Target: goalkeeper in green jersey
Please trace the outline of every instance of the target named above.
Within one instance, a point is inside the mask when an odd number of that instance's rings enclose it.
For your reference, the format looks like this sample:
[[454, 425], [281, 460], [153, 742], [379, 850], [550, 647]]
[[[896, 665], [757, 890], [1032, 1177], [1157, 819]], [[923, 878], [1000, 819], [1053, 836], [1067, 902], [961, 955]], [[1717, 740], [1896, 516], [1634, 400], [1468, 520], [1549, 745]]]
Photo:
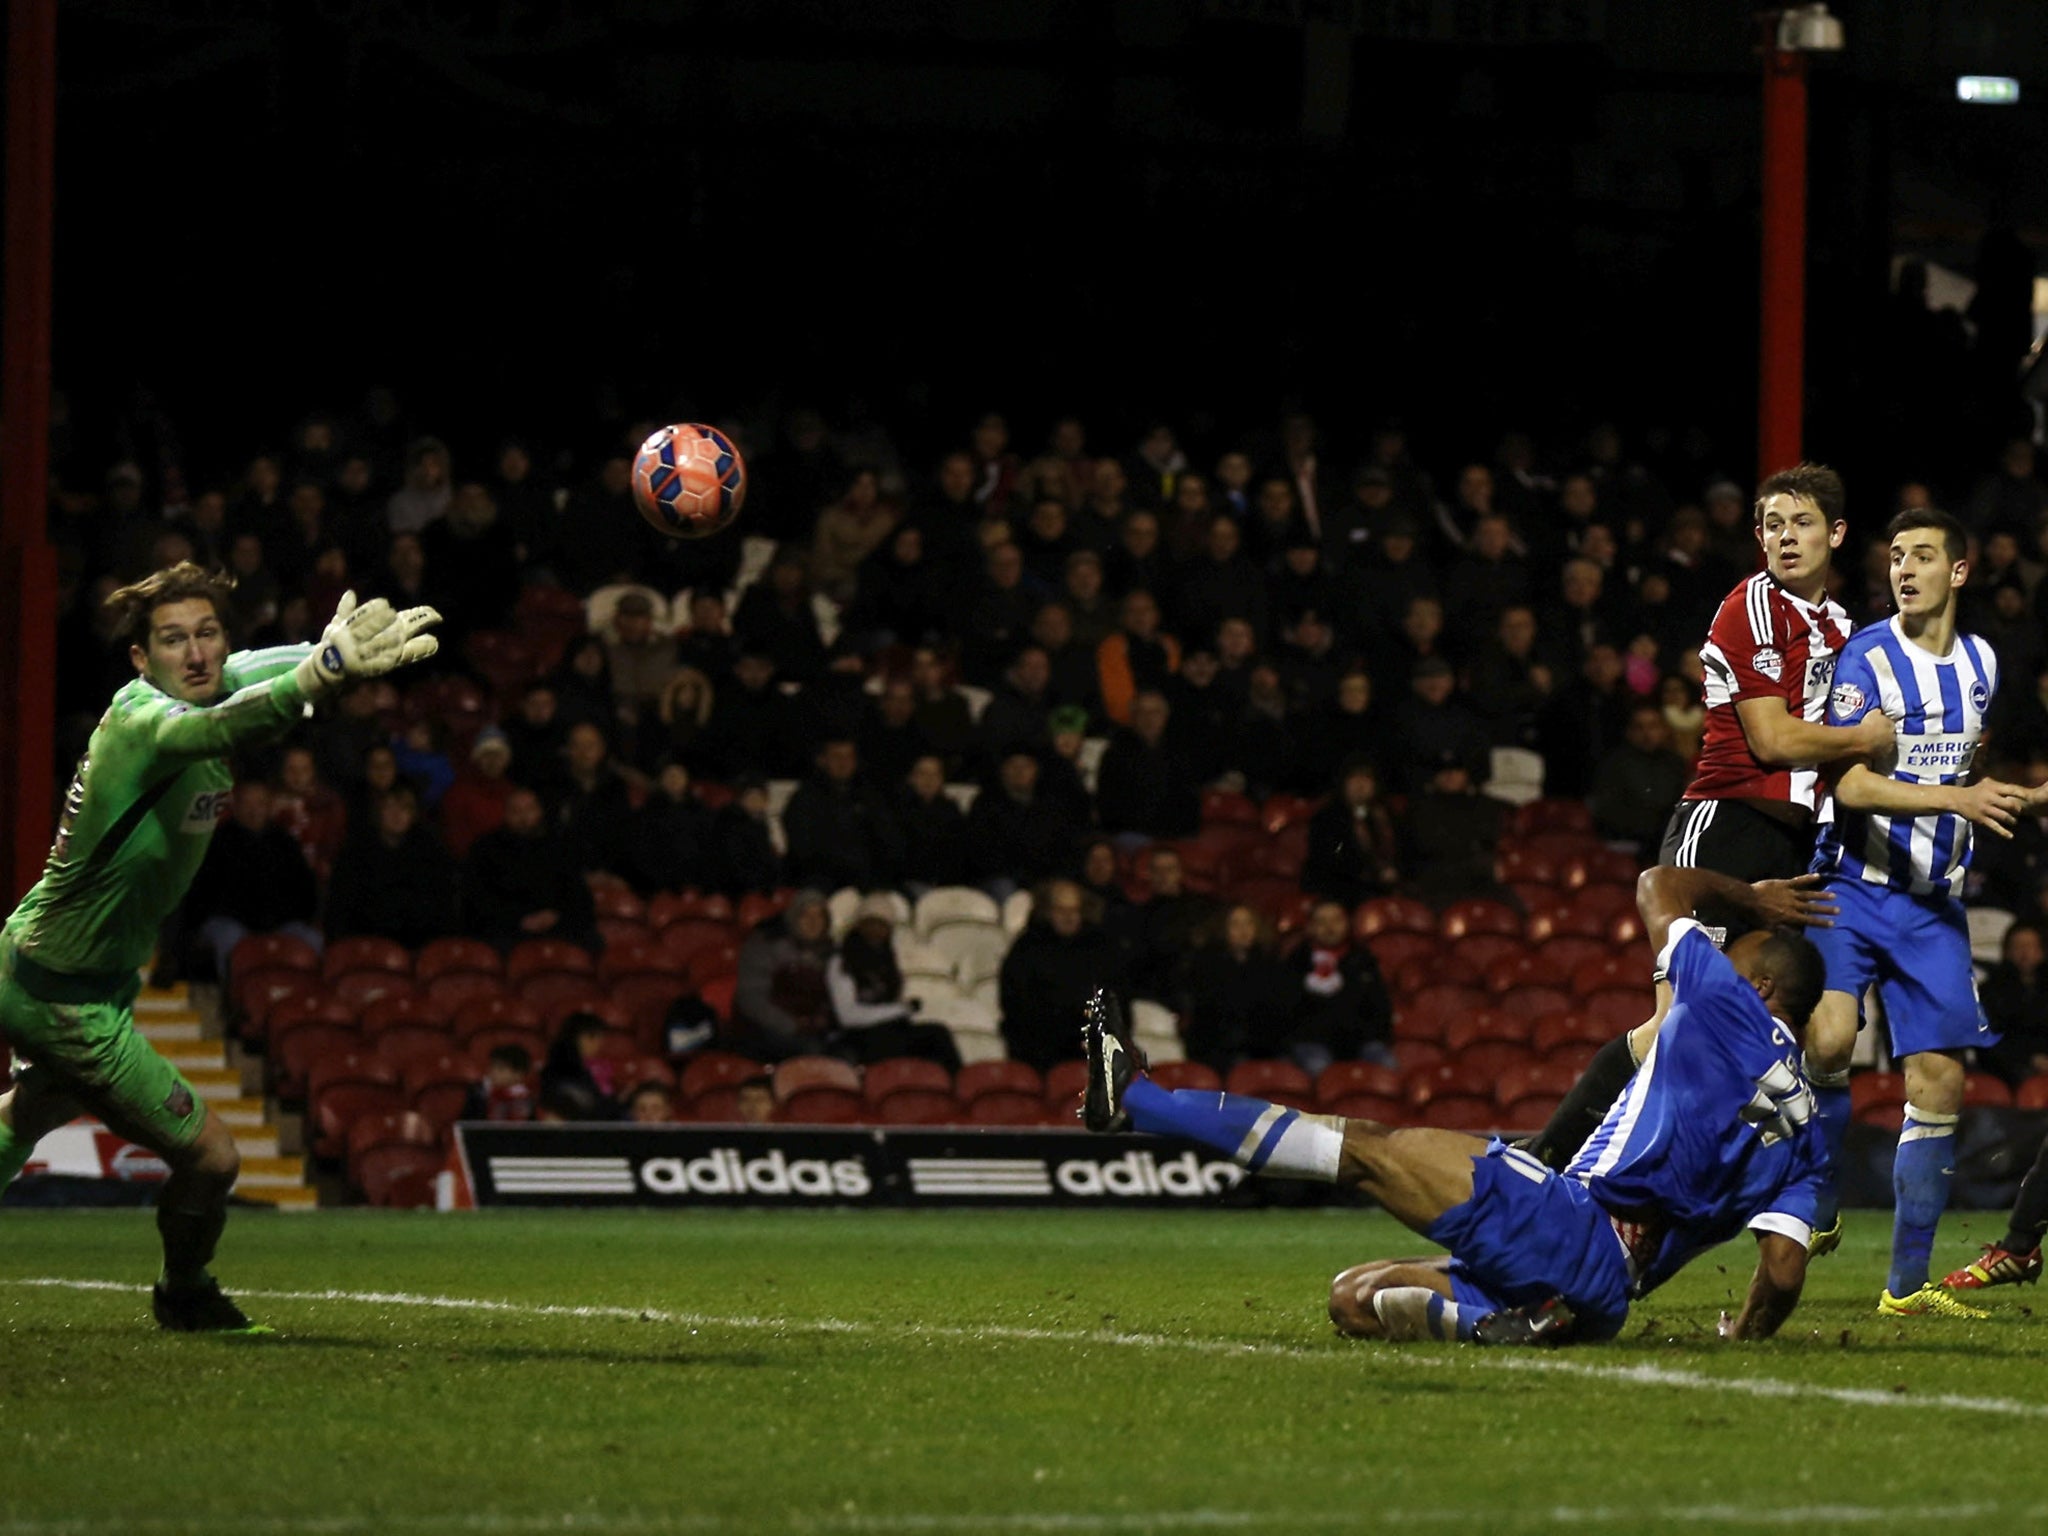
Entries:
[[171, 1171], [156, 1204], [165, 1262], [153, 1293], [153, 1314], [165, 1329], [240, 1330], [250, 1324], [208, 1272], [240, 1165], [232, 1136], [181, 1075], [135, 1031], [131, 1009], [160, 925], [184, 894], [227, 803], [234, 750], [281, 735], [319, 696], [355, 679], [376, 676], [435, 654], [432, 608], [396, 611], [381, 598], [360, 605], [347, 593], [317, 644], [229, 654], [224, 618], [231, 581], [183, 562], [111, 594], [107, 604], [121, 613], [137, 678], [119, 691], [97, 726], [68, 790], [45, 872], [0, 929], [0, 1036], [17, 1056], [14, 1087], [0, 1099], [0, 1189], [17, 1176], [41, 1136], [85, 1111], [165, 1160]]

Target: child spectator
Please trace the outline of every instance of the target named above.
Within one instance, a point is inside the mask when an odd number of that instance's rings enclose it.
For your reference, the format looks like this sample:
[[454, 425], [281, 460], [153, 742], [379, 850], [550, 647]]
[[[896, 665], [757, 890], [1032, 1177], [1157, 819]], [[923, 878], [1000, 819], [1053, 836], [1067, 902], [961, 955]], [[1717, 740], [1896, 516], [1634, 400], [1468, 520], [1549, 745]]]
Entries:
[[535, 1101], [529, 1079], [532, 1068], [531, 1054], [518, 1044], [504, 1044], [492, 1048], [487, 1057], [484, 1077], [471, 1086], [460, 1115], [461, 1119], [471, 1121], [524, 1122], [534, 1119]]
[[637, 1085], [625, 1100], [625, 1119], [634, 1124], [669, 1124], [677, 1121], [674, 1106], [670, 1093], [658, 1083], [649, 1081]]
[[776, 1106], [771, 1079], [766, 1074], [744, 1080], [736, 1086], [736, 1117], [741, 1123], [759, 1125], [773, 1123]]
[[540, 1075], [540, 1096], [543, 1104], [558, 1106], [568, 1120], [608, 1120], [618, 1118], [612, 1063], [601, 1054], [607, 1029], [602, 1020], [589, 1013], [572, 1013], [563, 1021], [551, 1045]]

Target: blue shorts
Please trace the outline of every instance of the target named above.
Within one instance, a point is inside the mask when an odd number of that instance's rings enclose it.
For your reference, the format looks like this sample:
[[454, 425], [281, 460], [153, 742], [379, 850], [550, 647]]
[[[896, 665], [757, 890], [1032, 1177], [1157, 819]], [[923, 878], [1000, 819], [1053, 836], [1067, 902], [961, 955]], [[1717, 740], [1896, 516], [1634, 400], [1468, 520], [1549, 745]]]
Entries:
[[1630, 1278], [1626, 1257], [1609, 1217], [1579, 1182], [1557, 1174], [1496, 1138], [1473, 1161], [1473, 1198], [1443, 1213], [1425, 1235], [1450, 1250], [1453, 1297], [1461, 1305], [1486, 1313], [1560, 1296], [1572, 1307], [1582, 1340], [1612, 1337], [1624, 1323], [1629, 1305]]
[[1977, 996], [1966, 916], [1960, 903], [1947, 896], [1916, 896], [1859, 879], [1838, 876], [1828, 880], [1827, 891], [1841, 908], [1832, 927], [1806, 930], [1825, 961], [1827, 990], [1847, 992], [1860, 1002], [1873, 982], [1878, 986], [1890, 1032], [1893, 1056], [1988, 1047], [1999, 1038], [1984, 1014]]

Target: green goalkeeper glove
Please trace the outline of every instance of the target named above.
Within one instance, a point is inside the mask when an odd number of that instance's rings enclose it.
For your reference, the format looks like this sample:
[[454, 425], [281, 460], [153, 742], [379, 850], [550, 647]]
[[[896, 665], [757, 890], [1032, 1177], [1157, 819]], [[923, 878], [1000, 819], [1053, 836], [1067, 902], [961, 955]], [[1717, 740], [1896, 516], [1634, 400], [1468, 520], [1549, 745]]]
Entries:
[[442, 618], [434, 608], [422, 606], [397, 612], [381, 596], [359, 606], [352, 590], [344, 594], [313, 651], [296, 668], [297, 682], [310, 696], [349, 681], [378, 676], [431, 657], [438, 651], [438, 639], [424, 631]]

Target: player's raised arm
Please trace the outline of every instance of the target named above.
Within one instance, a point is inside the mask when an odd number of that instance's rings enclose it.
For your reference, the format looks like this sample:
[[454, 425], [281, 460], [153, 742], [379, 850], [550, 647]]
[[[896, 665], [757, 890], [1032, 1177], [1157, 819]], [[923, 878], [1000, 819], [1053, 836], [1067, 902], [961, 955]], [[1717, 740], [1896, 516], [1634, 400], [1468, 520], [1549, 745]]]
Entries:
[[1837, 908], [1823, 888], [1822, 877], [1810, 874], [1787, 880], [1749, 884], [1708, 869], [1659, 865], [1643, 872], [1637, 883], [1637, 901], [1652, 947], [1661, 954], [1668, 942], [1671, 925], [1691, 915], [1701, 902], [1718, 898], [1754, 918], [1759, 927], [1799, 926], [1829, 926]]
[[1776, 1232], [1758, 1231], [1758, 1264], [1741, 1312], [1733, 1320], [1723, 1314], [1719, 1330], [1721, 1338], [1738, 1341], [1764, 1339], [1774, 1335], [1796, 1307], [1802, 1290], [1809, 1257], [1808, 1245]]
[[1894, 737], [1889, 723], [1880, 713], [1874, 722], [1867, 718], [1851, 726], [1823, 724], [1793, 716], [1781, 696], [1768, 695], [1736, 699], [1735, 710], [1745, 739], [1758, 762], [1775, 767], [1799, 766], [1872, 756], [1888, 749]]
[[1973, 783], [1935, 784], [1908, 782], [1877, 773], [1859, 761], [1838, 765], [1833, 791], [1839, 805], [1853, 811], [1909, 816], [1955, 814], [1999, 836], [2010, 839], [2018, 815], [2030, 806], [2048, 803], [2048, 795], [2035, 798], [2018, 786], [1986, 777]]

